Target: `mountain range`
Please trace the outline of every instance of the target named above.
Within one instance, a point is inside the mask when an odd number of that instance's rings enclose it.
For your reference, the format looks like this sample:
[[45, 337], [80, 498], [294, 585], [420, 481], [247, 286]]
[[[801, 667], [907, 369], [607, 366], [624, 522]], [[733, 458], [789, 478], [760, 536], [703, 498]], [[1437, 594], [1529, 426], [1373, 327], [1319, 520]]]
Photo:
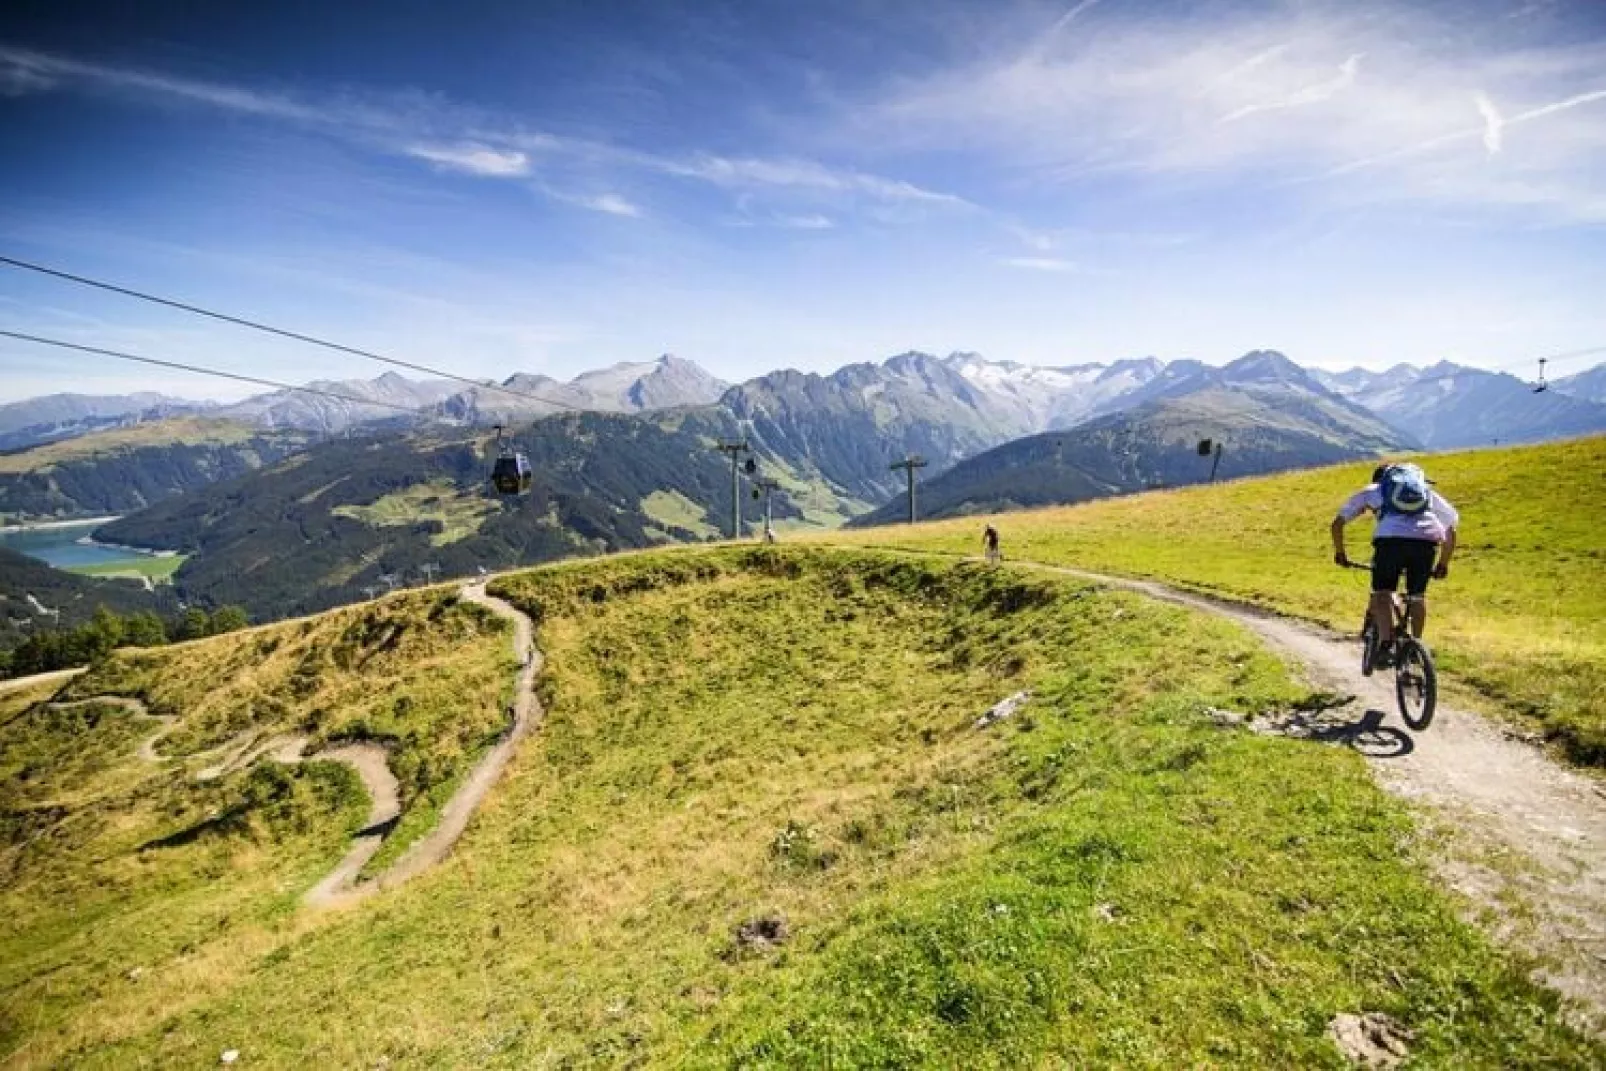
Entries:
[[0, 405], [0, 452], [10, 452], [120, 426], [186, 415], [203, 415], [269, 429], [295, 429], [333, 435], [363, 426], [411, 427], [440, 422], [479, 425], [520, 422], [551, 413], [572, 410], [633, 413], [711, 403], [729, 386], [692, 362], [666, 354], [650, 362], [626, 362], [582, 373], [566, 383], [543, 375], [516, 373], [499, 384], [468, 387], [454, 379], [413, 380], [391, 371], [372, 379], [316, 380], [303, 385], [307, 390], [277, 390], [228, 404], [180, 399], [151, 392], [109, 396], [56, 394]]
[[[1017, 439], [966, 459], [925, 481], [919, 492], [921, 516], [930, 518], [1070, 502], [1157, 487], [1201, 482], [1215, 475], [1226, 478], [1322, 464], [1418, 446], [1412, 437], [1324, 387], [1314, 376], [1276, 352], [1255, 351], [1220, 369], [1178, 361], [1123, 395], [1130, 406], [1067, 428]], [[882, 507], [849, 523], [870, 525], [903, 520], [907, 505], [896, 497]], [[1218, 473], [1211, 457], [1200, 457], [1195, 448], [1204, 438], [1224, 445]]]
[[1423, 368], [1403, 364], [1379, 373], [1357, 368], [1338, 374], [1318, 374], [1328, 387], [1400, 427], [1409, 429], [1429, 449], [1438, 450], [1497, 444], [1536, 442], [1606, 431], [1606, 405], [1582, 395], [1595, 380], [1586, 379], [1592, 372], [1576, 377], [1579, 395], [1561, 384], [1541, 392], [1513, 375], [1468, 368], [1447, 361]]
[[[130, 511], [96, 533], [101, 539], [191, 555], [174, 578], [180, 597], [204, 605], [243, 604], [258, 620], [335, 605], [438, 567], [441, 575], [719, 535], [729, 529], [730, 461], [712, 448], [722, 440], [745, 439], [757, 473], [776, 479], [773, 513], [780, 526], [878, 522], [901, 518], [903, 479], [889, 465], [912, 453], [927, 458], [921, 497], [928, 515], [1061, 502], [1209, 478], [1209, 465], [1192, 451], [1199, 437], [1226, 443], [1221, 475], [1242, 475], [1478, 438], [1579, 434], [1606, 429], [1606, 405], [1554, 390], [1536, 394], [1519, 379], [1447, 366], [1336, 373], [1309, 371], [1275, 351], [1255, 351], [1220, 369], [1194, 361], [1139, 360], [1040, 369], [959, 352], [945, 357], [914, 352], [821, 375], [785, 369], [728, 387], [689, 362], [670, 357], [588, 373], [564, 384], [543, 377], [513, 376], [506, 384], [593, 410], [539, 414], [494, 391], [415, 383], [395, 374], [342, 389], [420, 410], [367, 421], [360, 406], [333, 413], [279, 399], [209, 409], [206, 434], [174, 435], [163, 422], [119, 428], [0, 457], [0, 508], [31, 515]], [[482, 422], [500, 418], [535, 468], [534, 489], [524, 497], [503, 500], [486, 492], [494, 439]], [[751, 520], [759, 508], [742, 482], [743, 504]], [[322, 434], [337, 418], [348, 422], [342, 435]], [[318, 433], [284, 427], [318, 420]]]
[[87, 395], [68, 393], [56, 394], [0, 405], [0, 453], [24, 449], [45, 443], [68, 439], [143, 419], [158, 419], [212, 408], [212, 403], [186, 401], [153, 392], [137, 392], [129, 395]]

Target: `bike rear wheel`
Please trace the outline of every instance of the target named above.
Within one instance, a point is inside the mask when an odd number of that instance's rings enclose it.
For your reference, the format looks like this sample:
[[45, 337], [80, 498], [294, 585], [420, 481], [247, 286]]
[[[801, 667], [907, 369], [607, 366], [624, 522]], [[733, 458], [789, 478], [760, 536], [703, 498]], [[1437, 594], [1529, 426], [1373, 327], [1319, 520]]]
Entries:
[[1396, 646], [1396, 691], [1399, 710], [1407, 726], [1414, 731], [1424, 731], [1432, 721], [1436, 705], [1436, 671], [1430, 652], [1422, 643], [1413, 638], [1402, 637]]

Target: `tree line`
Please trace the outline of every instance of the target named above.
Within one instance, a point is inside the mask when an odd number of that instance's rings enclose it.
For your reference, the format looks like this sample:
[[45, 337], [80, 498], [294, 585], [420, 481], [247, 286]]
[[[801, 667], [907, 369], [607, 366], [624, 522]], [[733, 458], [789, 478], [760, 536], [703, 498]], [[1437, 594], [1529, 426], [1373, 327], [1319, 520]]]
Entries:
[[117, 648], [130, 646], [151, 647], [216, 635], [237, 630], [249, 624], [245, 610], [230, 604], [210, 613], [198, 607], [191, 607], [176, 617], [166, 620], [150, 610], [120, 615], [104, 606], [98, 606], [91, 620], [73, 628], [42, 630], [35, 633], [8, 652], [0, 652], [0, 677], [16, 677], [91, 664], [104, 658]]

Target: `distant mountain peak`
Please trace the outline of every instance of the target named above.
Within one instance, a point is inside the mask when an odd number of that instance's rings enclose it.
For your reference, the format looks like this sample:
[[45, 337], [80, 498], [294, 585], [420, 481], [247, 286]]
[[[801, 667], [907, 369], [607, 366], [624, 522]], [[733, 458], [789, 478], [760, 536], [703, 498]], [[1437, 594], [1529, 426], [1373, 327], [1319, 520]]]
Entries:
[[1308, 373], [1300, 366], [1285, 355], [1275, 350], [1254, 350], [1226, 365], [1222, 370], [1224, 377], [1230, 379], [1308, 379]]

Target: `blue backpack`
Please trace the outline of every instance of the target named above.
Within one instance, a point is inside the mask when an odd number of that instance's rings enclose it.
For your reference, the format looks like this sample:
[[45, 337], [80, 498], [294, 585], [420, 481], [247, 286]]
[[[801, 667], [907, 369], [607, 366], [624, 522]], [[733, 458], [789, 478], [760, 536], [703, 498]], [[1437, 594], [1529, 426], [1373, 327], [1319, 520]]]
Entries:
[[1382, 500], [1381, 515], [1399, 514], [1415, 516], [1428, 509], [1430, 502], [1429, 482], [1420, 466], [1406, 463], [1389, 466], [1379, 483]]

